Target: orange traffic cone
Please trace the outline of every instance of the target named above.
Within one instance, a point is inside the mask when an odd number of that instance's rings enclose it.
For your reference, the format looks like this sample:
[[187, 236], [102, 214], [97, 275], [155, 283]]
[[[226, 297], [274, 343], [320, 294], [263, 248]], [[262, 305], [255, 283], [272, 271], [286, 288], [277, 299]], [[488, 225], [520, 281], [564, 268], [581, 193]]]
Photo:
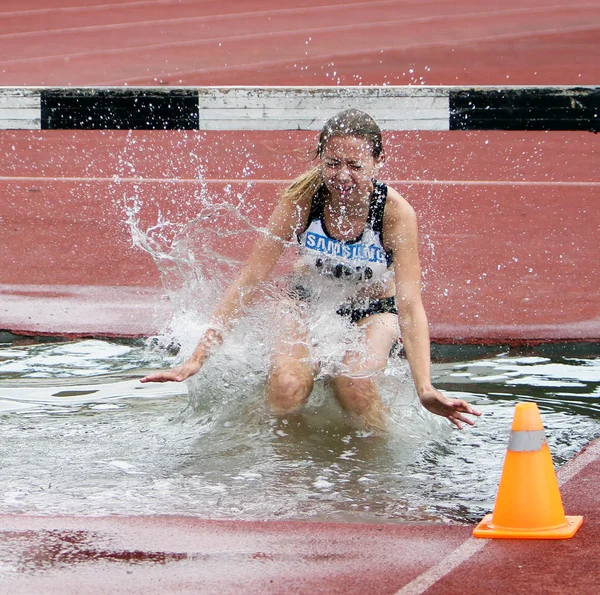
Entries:
[[485, 516], [473, 532], [475, 537], [494, 538], [538, 539], [562, 539], [572, 537], [582, 524], [583, 516], [565, 516], [558, 484], [538, 408], [535, 403], [518, 403], [515, 408], [513, 423], [493, 513]]

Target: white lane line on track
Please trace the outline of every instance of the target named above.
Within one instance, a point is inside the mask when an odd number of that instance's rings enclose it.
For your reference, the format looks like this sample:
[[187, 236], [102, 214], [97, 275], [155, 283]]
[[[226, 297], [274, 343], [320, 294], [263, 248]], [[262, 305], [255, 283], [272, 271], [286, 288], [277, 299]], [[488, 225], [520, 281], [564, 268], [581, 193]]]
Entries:
[[[414, 579], [398, 591], [394, 595], [420, 595], [437, 582], [449, 574], [484, 548], [491, 541], [486, 539], [470, 537], [452, 552], [435, 565]], [[592, 463], [600, 458], [600, 438], [593, 442], [577, 456], [561, 468], [557, 474], [558, 484], [562, 486]]]
[[[363, 56], [385, 52], [404, 51], [428, 48], [456, 47], [458, 44], [467, 45], [524, 39], [528, 37], [536, 37], [561, 34], [584, 32], [600, 28], [598, 22], [584, 25], [560, 28], [556, 27], [516, 33], [508, 33], [500, 34], [434, 41], [402, 43], [397, 42], [392, 45], [380, 45], [368, 48], [354, 48], [348, 51], [341, 51], [329, 52], [311, 55], [309, 62], [321, 64], [331, 61], [353, 56]], [[152, 80], [193, 75], [245, 71], [252, 68], [273, 68], [281, 66], [286, 66], [297, 61], [288, 57], [281, 59], [223, 65], [217, 65], [204, 68], [195, 68], [191, 70], [180, 70], [155, 73], [151, 72], [142, 77], [95, 82], [97, 86], [143, 85], [154, 84], [147, 81]], [[310, 29], [305, 32], [300, 30], [293, 31], [294, 35], [302, 33], [314, 34], [314, 30]], [[352, 31], [357, 26], [353, 24]]]
[[[264, 38], [264, 34], [246, 34], [244, 35], [148, 44], [71, 53], [50, 54], [5, 60], [0, 60], [0, 65], [8, 67], [17, 65], [66, 60], [91, 59], [97, 57], [105, 57], [130, 52], [129, 53], [188, 48], [209, 44], [229, 42], [250, 41]], [[362, 48], [357, 51], [329, 53], [311, 56], [311, 62], [319, 61], [319, 63], [354, 55], [380, 53], [384, 51], [403, 51], [428, 47], [434, 48], [458, 44], [486, 43], [506, 39], [519, 39], [534, 36], [573, 33], [598, 29], [598, 24], [588, 24], [583, 26], [565, 27], [561, 29], [551, 28], [513, 34], [502, 34], [480, 38], [452, 39], [446, 42], [413, 43], [405, 45], [396, 45], [383, 48], [379, 46]], [[289, 64], [295, 60], [288, 57], [283, 59], [253, 63], [239, 63], [228, 66], [216, 65], [203, 68], [156, 74], [155, 77], [162, 78], [219, 72], [230, 72], [263, 66], [276, 67]], [[96, 83], [100, 86], [113, 86], [142, 84], [147, 85], [146, 81], [154, 75], [149, 73], [142, 79], [122, 79], [115, 81]], [[327, 31], [323, 28], [318, 30], [283, 30], [275, 32], [271, 35], [286, 37], [293, 35], [301, 36]], [[390, 25], [394, 21], [388, 21], [368, 24], [374, 28]], [[356, 25], [352, 24], [345, 27], [351, 31], [355, 31]], [[338, 32], [344, 27], [329, 28]], [[407, 24], [403, 19], [400, 24]]]
[[[181, 0], [144, 0], [136, 2], [105, 4], [90, 6], [67, 7], [57, 8], [49, 8], [8, 12], [0, 12], [0, 17], [40, 16], [41, 14], [64, 13], [72, 12], [76, 13], [108, 10], [133, 8], [147, 6], [154, 7], [158, 5], [165, 6], [166, 10], [171, 5], [176, 3], [181, 7]], [[339, 10], [340, 4], [325, 4], [305, 7], [278, 8], [278, 9], [223, 13], [197, 16], [193, 20], [203, 22], [230, 19], [240, 20], [252, 16], [264, 16], [271, 17], [283, 14], [288, 15], [305, 14], [313, 14], [317, 11], [330, 10]], [[344, 2], [345, 10], [364, 7], [369, 8], [396, 4], [398, 0], [379, 0], [367, 2]], [[547, 7], [551, 9], [565, 8], [563, 4]], [[585, 7], [595, 7], [595, 4], [587, 2], [581, 6]], [[192, 4], [198, 0], [188, 0], [182, 4]], [[164, 20], [144, 21], [160, 23]], [[132, 21], [133, 25], [138, 23]]]
[[[270, 19], [284, 15], [306, 15], [313, 16], [317, 13], [325, 11], [339, 11], [339, 5], [287, 8], [265, 11], [252, 11], [220, 14], [179, 17], [132, 21], [51, 29], [46, 29], [0, 34], [0, 39], [8, 39], [46, 35], [61, 35], [73, 33], [119, 29], [162, 26], [171, 24], [196, 22], [201, 23], [226, 20], [238, 21], [245, 19], [266, 17]], [[491, 10], [484, 9], [477, 12], [472, 10], [468, 12], [433, 15], [383, 21], [375, 21], [356, 23], [332, 27], [292, 30], [274, 30], [271, 34], [280, 35], [307, 31], [314, 32], [354, 28], [358, 26], [372, 27], [394, 24], [415, 24], [442, 21], [489, 18], [508, 16], [522, 17], [527, 15], [557, 11], [596, 9], [598, 4], [587, 2], [566, 6], [562, 4], [548, 6]], [[382, 0], [378, 2], [367, 3], [362, 2], [343, 5], [346, 10], [364, 7], [372, 10], [377, 5], [384, 6], [388, 4], [394, 4], [396, 0]], [[19, 16], [18, 14], [0, 13], [0, 19], [5, 16]]]
[[600, 458], [600, 438], [589, 445], [579, 454], [574, 458], [567, 462], [564, 466], [560, 468], [557, 474], [558, 483], [561, 487], [583, 470], [591, 463]]
[[470, 537], [458, 547], [434, 566], [420, 575], [401, 589], [394, 595], [419, 595], [426, 591], [426, 590], [478, 552], [486, 545], [487, 540]]
[[[134, 183], [201, 184], [248, 184], [252, 185], [263, 184], [290, 184], [292, 179], [222, 179], [216, 178], [206, 179], [184, 178], [142, 178], [116, 177], [52, 177], [30, 176], [0, 176], [0, 182], [91, 182]], [[504, 186], [534, 186], [565, 187], [600, 187], [600, 181], [541, 181], [537, 180], [529, 181], [495, 180], [386, 180], [391, 185], [436, 185], [485, 186], [489, 185]]]

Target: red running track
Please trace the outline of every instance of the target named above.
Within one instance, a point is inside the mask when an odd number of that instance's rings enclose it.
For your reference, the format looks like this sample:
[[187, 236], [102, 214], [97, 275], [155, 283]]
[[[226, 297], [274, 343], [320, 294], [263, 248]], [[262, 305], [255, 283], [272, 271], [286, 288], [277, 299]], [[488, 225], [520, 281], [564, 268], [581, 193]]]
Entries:
[[[471, 85], [597, 85], [600, 73], [600, 1], [563, 3], [550, 0], [505, 0], [491, 4], [471, 1], [252, 1], [195, 2], [183, 0], [5, 0], [0, 8], [0, 85], [377, 85], [390, 84]], [[528, 542], [474, 540], [469, 526], [441, 526], [215, 522], [186, 518], [75, 518], [0, 516], [0, 577], [3, 589], [13, 594], [48, 592], [360, 593], [596, 593], [597, 587], [599, 443], [595, 442], [559, 472], [566, 513], [584, 515], [584, 525], [571, 541]], [[280, 185], [304, 167], [293, 149], [310, 145], [309, 134], [137, 133], [132, 136], [143, 150], [134, 151], [126, 133], [0, 132], [0, 294], [0, 327], [30, 333], [142, 335], [153, 331], [167, 313], [154, 266], [147, 255], [131, 250], [122, 207], [123, 197], [134, 192], [144, 201], [143, 223], [154, 223], [158, 208], [179, 222], [194, 214], [199, 165], [210, 190], [237, 189], [251, 178], [262, 217]], [[599, 340], [598, 259], [598, 138], [586, 133], [408, 133], [388, 135], [388, 164], [383, 176], [405, 194], [420, 212], [427, 301], [434, 339], [450, 341]], [[253, 162], [250, 176], [238, 157], [249, 153]]]
[[[169, 316], [160, 297], [158, 270], [148, 255], [132, 247], [124, 206], [134, 198], [143, 205], [140, 213], [142, 228], [155, 224], [159, 212], [172, 222], [185, 223], [199, 213], [201, 192], [237, 203], [236, 194], [243, 194], [256, 224], [262, 224], [283, 185], [307, 166], [306, 151], [314, 140], [314, 134], [278, 132], [161, 132], [17, 131], [0, 133], [0, 150], [5, 155], [0, 178], [0, 219], [5, 223], [0, 240], [0, 291], [5, 295], [4, 308], [0, 307], [0, 327], [21, 332], [72, 334], [141, 335], [154, 332], [162, 316]], [[387, 164], [380, 174], [415, 206], [420, 218], [422, 263], [426, 282], [424, 297], [435, 341], [492, 343], [576, 340], [596, 341], [600, 336], [600, 274], [597, 253], [599, 144], [590, 133], [418, 132], [386, 134]], [[220, 249], [241, 259], [249, 247], [236, 241]], [[96, 290], [83, 299], [81, 289], [72, 292], [65, 286], [115, 288], [99, 297]], [[92, 317], [73, 304], [98, 302]], [[60, 289], [52, 306], [50, 285]], [[151, 304], [158, 304], [161, 311], [156, 317]]]
[[275, 0], [227, 0], [203, 2], [192, 0], [36, 0], [5, 0], [0, 9], [0, 85], [118, 85], [122, 84], [219, 85], [381, 85], [385, 84], [478, 85], [598, 85], [600, 8], [598, 0], [563, 2], [556, 0], [500, 0], [492, 4], [471, 0], [379, 0], [367, 1], [323, 0], [291, 0], [285, 3]]
[[[426, 84], [597, 85], [600, 71], [600, 1], [560, 3], [549, 0], [506, 0], [487, 6], [473, 0], [415, 2], [392, 0], [353, 2], [311, 0], [280, 2], [133, 0], [116, 3], [106, 0], [5, 1], [0, 9], [0, 85], [116, 85], [123, 84], [248, 85]], [[199, 173], [214, 194], [255, 181], [253, 192], [264, 216], [282, 184], [303, 169], [296, 148], [310, 145], [309, 135], [274, 133], [135, 133], [136, 149], [123, 133], [1, 132], [0, 217], [3, 227], [0, 266], [0, 327], [28, 333], [135, 335], [152, 333], [169, 310], [161, 300], [157, 270], [146, 255], [132, 250], [124, 223], [123, 198], [135, 192], [144, 201], [143, 220], [150, 225], [158, 209], [181, 221], [194, 216]], [[599, 281], [597, 255], [598, 142], [588, 133], [451, 133], [388, 134], [388, 165], [382, 174], [414, 204], [420, 214], [423, 261], [427, 284], [425, 298], [435, 341], [524, 342], [559, 340], [597, 340], [600, 335]], [[134, 192], [132, 178], [144, 177]]]
[[[415, 2], [391, 0], [368, 2], [295, 0], [282, 5], [271, 0], [206, 2], [164, 0], [111, 2], [107, 0], [5, 1], [0, 10], [0, 85], [114, 85], [125, 84], [248, 85], [427, 84], [561, 85], [597, 84], [600, 71], [600, 1], [563, 4], [549, 0], [506, 0], [487, 6], [473, 0]], [[216, 195], [254, 181], [253, 194], [263, 217], [283, 184], [304, 168], [296, 149], [310, 145], [311, 135], [279, 133], [151, 133], [23, 132], [0, 132], [0, 220], [3, 224], [0, 281], [4, 308], [0, 307], [0, 328], [29, 333], [135, 335], [152, 333], [169, 309], [160, 299], [158, 273], [147, 255], [131, 250], [122, 206], [125, 195], [143, 199], [142, 221], [150, 225], [158, 210], [181, 222], [195, 215], [199, 174]], [[589, 133], [449, 133], [388, 134], [388, 165], [382, 174], [414, 204], [421, 218], [423, 263], [427, 283], [425, 298], [435, 341], [526, 342], [561, 340], [597, 340], [600, 335], [599, 281], [597, 255], [598, 142]]]

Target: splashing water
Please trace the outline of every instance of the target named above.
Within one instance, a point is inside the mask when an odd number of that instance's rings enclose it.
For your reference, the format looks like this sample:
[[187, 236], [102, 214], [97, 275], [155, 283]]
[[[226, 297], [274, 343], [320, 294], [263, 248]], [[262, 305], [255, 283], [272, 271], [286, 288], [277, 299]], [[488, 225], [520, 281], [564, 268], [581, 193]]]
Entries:
[[[199, 212], [191, 221], [181, 224], [172, 224], [160, 215], [156, 224], [144, 230], [140, 226], [140, 210], [144, 207], [135, 200], [128, 200], [127, 214], [134, 245], [150, 254], [160, 271], [164, 287], [174, 305], [175, 316], [160, 335], [152, 339], [153, 345], [164, 349], [175, 344], [181, 346], [181, 358], [189, 355], [209, 323], [212, 312], [226, 288], [238, 276], [244, 259], [258, 235], [268, 233], [256, 220], [257, 205], [253, 200], [253, 185], [249, 182], [243, 192], [234, 194], [228, 185], [217, 197], [202, 186], [198, 196]], [[274, 320], [281, 321], [281, 301], [286, 299], [297, 249], [295, 242], [290, 242], [270, 281], [263, 285], [259, 298], [233, 330], [223, 346], [213, 355], [198, 375], [189, 382], [192, 410], [203, 410], [208, 395], [217, 395], [221, 402], [236, 401], [250, 393], [257, 395], [256, 406], [264, 399], [265, 374], [269, 366], [269, 353], [281, 330]], [[343, 357], [350, 350], [360, 352], [362, 348], [362, 330], [334, 313], [351, 291], [347, 285], [322, 280], [312, 284], [311, 306], [304, 307], [299, 322], [307, 327], [310, 338], [312, 355], [320, 370], [312, 402], [318, 407], [331, 395], [325, 380], [344, 369]], [[384, 374], [377, 374], [385, 404], [392, 410], [392, 421], [402, 417], [407, 405], [416, 401], [416, 396], [406, 365], [398, 359]], [[435, 427], [436, 423], [428, 420], [426, 432]]]
[[386, 437], [371, 435], [349, 428], [322, 383], [303, 414], [276, 419], [264, 407], [262, 379], [247, 360], [234, 366], [209, 361], [206, 377], [191, 387], [192, 399], [184, 385], [175, 383], [143, 385], [137, 379], [149, 369], [174, 363], [175, 357], [140, 346], [93, 341], [0, 348], [0, 513], [71, 514], [186, 514], [207, 518], [292, 519], [398, 522], [412, 521], [475, 522], [492, 508], [507, 444], [515, 400], [534, 400], [539, 404], [555, 466], [560, 466], [600, 433], [600, 359], [513, 357], [505, 353], [489, 359], [433, 365], [434, 382], [448, 394], [471, 401], [483, 414], [476, 427], [454, 432], [445, 422], [431, 423], [431, 416], [412, 401], [394, 407], [404, 413]]
[[405, 361], [395, 356], [378, 381], [392, 421], [387, 435], [372, 435], [349, 427], [328, 386], [327, 377], [339, 370], [344, 352], [361, 340], [359, 331], [331, 313], [341, 299], [335, 288], [324, 288], [315, 307], [306, 314], [314, 355], [322, 369], [309, 403], [303, 412], [277, 419], [265, 405], [265, 383], [271, 344], [275, 337], [278, 301], [286, 292], [279, 279], [289, 274], [295, 246], [288, 246], [282, 263], [249, 314], [235, 328], [197, 376], [185, 384], [143, 385], [137, 380], [150, 370], [171, 367], [192, 351], [225, 287], [235, 278], [254, 238], [264, 231], [259, 207], [253, 202], [254, 186], [250, 181], [240, 194], [225, 186], [217, 196], [202, 185], [196, 197], [197, 217], [179, 224], [160, 214], [152, 226], [141, 226], [145, 207], [135, 194], [127, 198], [127, 215], [134, 245], [150, 253], [161, 273], [165, 291], [174, 304], [175, 315], [158, 336], [139, 346], [93, 341], [0, 349], [0, 411], [1, 421], [0, 512], [55, 514], [185, 514], [213, 518], [474, 522], [492, 508], [516, 399], [539, 402], [556, 466], [563, 463], [600, 432], [600, 360], [567, 358], [514, 358], [505, 353], [490, 359], [433, 365], [434, 384], [448, 394], [469, 401], [484, 413], [475, 428], [453, 432], [448, 423], [427, 413], [418, 403]]

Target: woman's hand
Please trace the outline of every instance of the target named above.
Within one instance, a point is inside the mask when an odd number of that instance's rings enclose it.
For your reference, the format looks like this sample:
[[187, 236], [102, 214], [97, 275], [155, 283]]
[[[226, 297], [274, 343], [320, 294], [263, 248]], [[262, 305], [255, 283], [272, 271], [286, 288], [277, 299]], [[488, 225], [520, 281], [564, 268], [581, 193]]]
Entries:
[[475, 410], [466, 402], [462, 400], [448, 398], [432, 387], [421, 394], [420, 399], [423, 406], [429, 411], [435, 414], [447, 418], [461, 430], [464, 422], [470, 425], [476, 424], [473, 420], [464, 416], [463, 413], [478, 416], [482, 414]]
[[191, 358], [174, 369], [151, 374], [141, 379], [139, 381], [143, 383], [152, 382], [168, 382], [170, 381], [181, 382], [198, 372], [203, 364], [194, 358]]
[[141, 383], [154, 382], [181, 382], [198, 372], [209, 356], [212, 349], [222, 343], [223, 339], [223, 335], [221, 331], [215, 328], [208, 328], [199, 342], [191, 357], [179, 366], [170, 370], [154, 373], [140, 379]]

